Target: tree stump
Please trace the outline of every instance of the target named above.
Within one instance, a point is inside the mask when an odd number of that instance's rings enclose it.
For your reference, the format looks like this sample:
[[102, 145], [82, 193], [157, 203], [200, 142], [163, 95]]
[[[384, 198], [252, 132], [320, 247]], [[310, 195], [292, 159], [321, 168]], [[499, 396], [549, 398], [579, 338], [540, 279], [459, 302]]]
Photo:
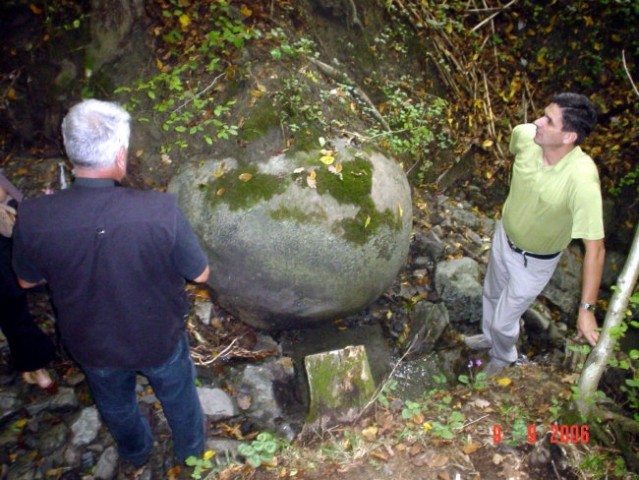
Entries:
[[375, 385], [364, 346], [349, 346], [344, 349], [310, 355], [305, 358], [305, 363], [310, 389], [310, 405], [304, 430], [324, 430], [339, 423], [349, 423], [355, 420], [361, 409], [368, 403], [375, 393]]

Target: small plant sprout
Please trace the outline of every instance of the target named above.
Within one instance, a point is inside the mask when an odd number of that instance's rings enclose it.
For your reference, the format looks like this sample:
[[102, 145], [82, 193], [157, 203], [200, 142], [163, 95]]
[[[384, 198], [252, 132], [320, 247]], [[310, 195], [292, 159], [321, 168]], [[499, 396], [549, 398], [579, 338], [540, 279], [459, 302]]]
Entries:
[[472, 360], [472, 358], [467, 365], [469, 371], [468, 375], [459, 375], [458, 379], [461, 383], [470, 387], [477, 390], [481, 390], [486, 388], [486, 376], [484, 372], [479, 372], [475, 373], [482, 365], [482, 361], [479, 359]]

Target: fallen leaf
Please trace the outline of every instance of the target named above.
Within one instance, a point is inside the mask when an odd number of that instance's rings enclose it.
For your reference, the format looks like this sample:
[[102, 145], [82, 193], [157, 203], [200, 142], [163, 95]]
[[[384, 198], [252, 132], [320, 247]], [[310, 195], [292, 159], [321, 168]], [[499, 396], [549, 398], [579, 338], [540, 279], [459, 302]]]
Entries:
[[473, 453], [478, 450], [482, 447], [482, 445], [478, 443], [469, 443], [462, 448], [463, 452], [468, 455]]
[[33, 4], [30, 4], [29, 8], [35, 15], [39, 15], [43, 13], [43, 10], [41, 9], [37, 6]]
[[388, 461], [389, 457], [384, 453], [379, 451], [380, 450], [376, 450], [371, 453], [371, 455], [374, 457], [385, 462]]
[[580, 374], [578, 373], [571, 373], [561, 378], [561, 382], [573, 385], [580, 376]]
[[497, 384], [504, 387], [509, 386], [512, 382], [512, 380], [510, 378], [506, 377], [502, 377], [497, 380]]
[[253, 12], [250, 8], [243, 4], [240, 8], [240, 13], [245, 17], [250, 17], [253, 13]]
[[504, 458], [502, 455], [498, 454], [494, 454], [492, 458], [492, 462], [496, 465], [500, 465], [504, 460]]
[[250, 173], [247, 172], [240, 174], [238, 177], [239, 180], [243, 182], [247, 182], [251, 180], [253, 177], [254, 176]]
[[331, 165], [335, 160], [334, 156], [331, 154], [326, 154], [328, 155], [323, 155], [320, 159], [321, 162], [327, 165]]
[[182, 29], [182, 30], [186, 30], [190, 24], [191, 22], [189, 15], [183, 14], [179, 17], [179, 22]]
[[363, 430], [362, 431], [361, 433], [365, 440], [372, 442], [377, 438], [377, 434], [378, 430], [374, 425]]
[[314, 189], [318, 188], [317, 187], [316, 176], [316, 172], [317, 171], [314, 170], [310, 171], [306, 178], [307, 185], [311, 188]]
[[177, 465], [172, 468], [166, 472], [167, 478], [169, 480], [176, 480], [178, 479], [181, 472], [181, 468], [180, 465]]
[[416, 466], [420, 466], [427, 465], [431, 468], [437, 468], [445, 466], [449, 461], [449, 457], [431, 450], [415, 457], [410, 460]]
[[479, 398], [469, 403], [477, 408], [484, 409], [491, 405], [489, 401]]
[[216, 196], [222, 196], [225, 192], [225, 188], [221, 188], [216, 191]]

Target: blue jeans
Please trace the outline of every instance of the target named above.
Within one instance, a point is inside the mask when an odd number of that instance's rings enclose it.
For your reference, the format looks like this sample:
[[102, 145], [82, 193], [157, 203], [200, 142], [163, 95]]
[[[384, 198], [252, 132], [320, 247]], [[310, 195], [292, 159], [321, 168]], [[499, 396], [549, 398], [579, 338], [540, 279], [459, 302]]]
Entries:
[[161, 402], [165, 416], [172, 431], [175, 457], [181, 462], [190, 456], [199, 456], [203, 453], [205, 439], [204, 424], [204, 417], [195, 386], [195, 369], [191, 359], [187, 337], [185, 333], [174, 351], [165, 363], [157, 367], [135, 370], [108, 368], [97, 368], [83, 367], [96, 405], [104, 421], [117, 444], [120, 456], [136, 466], [140, 466], [147, 461], [153, 442], [151, 430], [147, 419], [142, 416], [136, 398], [136, 376], [138, 372], [148, 378], [156, 396]]

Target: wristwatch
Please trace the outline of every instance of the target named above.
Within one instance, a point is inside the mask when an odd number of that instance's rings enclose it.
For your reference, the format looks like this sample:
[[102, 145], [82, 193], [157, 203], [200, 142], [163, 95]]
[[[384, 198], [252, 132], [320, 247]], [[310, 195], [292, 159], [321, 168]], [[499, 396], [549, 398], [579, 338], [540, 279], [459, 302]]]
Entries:
[[590, 312], [594, 313], [596, 309], [596, 305], [583, 302], [579, 304], [579, 308], [582, 308]]

